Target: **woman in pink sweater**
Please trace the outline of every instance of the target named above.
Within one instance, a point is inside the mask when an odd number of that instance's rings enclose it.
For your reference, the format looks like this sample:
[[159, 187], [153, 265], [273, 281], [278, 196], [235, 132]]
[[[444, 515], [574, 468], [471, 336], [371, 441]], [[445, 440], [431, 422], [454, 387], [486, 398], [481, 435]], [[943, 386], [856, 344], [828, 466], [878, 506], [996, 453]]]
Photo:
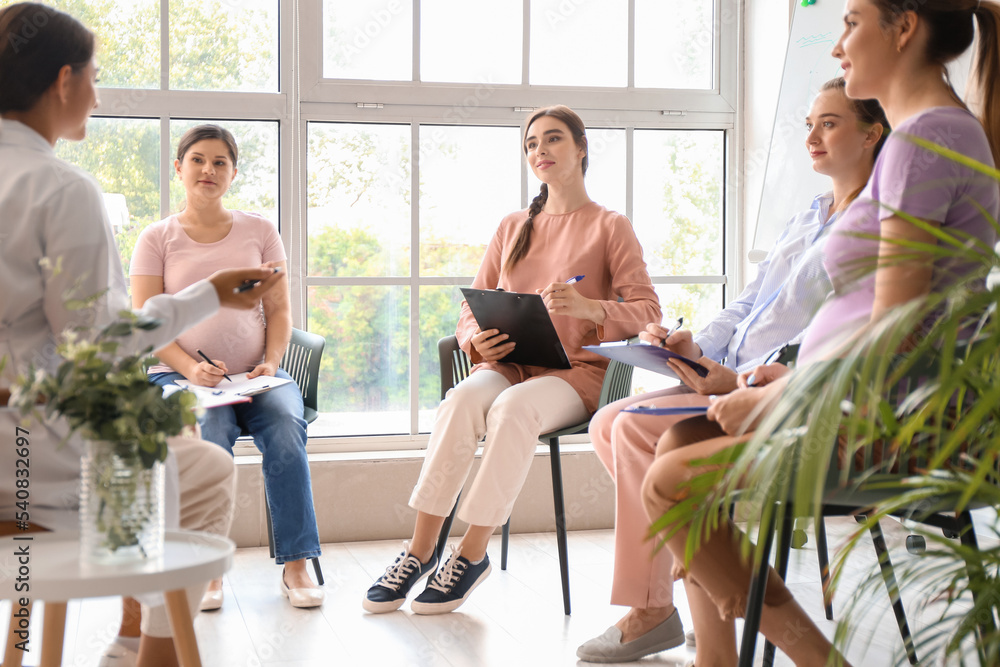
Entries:
[[[661, 311], [629, 219], [589, 200], [584, 183], [588, 149], [585, 127], [578, 115], [562, 105], [537, 110], [527, 121], [523, 149], [530, 168], [542, 182], [541, 191], [528, 209], [505, 216], [490, 243], [472, 287], [541, 294], [572, 365], [568, 371], [503, 362], [516, 345], [495, 329], [482, 331], [464, 303], [456, 334], [461, 346], [475, 364], [471, 376], [451, 390], [439, 408], [421, 473], [409, 503], [418, 513], [412, 541], [404, 542], [403, 552], [368, 591], [362, 606], [371, 613], [400, 609], [413, 585], [438, 567], [435, 544], [446, 516], [450, 513], [470, 471], [479, 441], [485, 437], [482, 465], [457, 515], [470, 525], [464, 537], [410, 607], [416, 614], [444, 613], [458, 608], [491, 571], [486, 544], [497, 527], [506, 521], [527, 474], [540, 434], [586, 420], [596, 408], [608, 360], [582, 349], [585, 345], [635, 336], [648, 321], [660, 321]], [[571, 285], [565, 281], [581, 274], [586, 278]]]

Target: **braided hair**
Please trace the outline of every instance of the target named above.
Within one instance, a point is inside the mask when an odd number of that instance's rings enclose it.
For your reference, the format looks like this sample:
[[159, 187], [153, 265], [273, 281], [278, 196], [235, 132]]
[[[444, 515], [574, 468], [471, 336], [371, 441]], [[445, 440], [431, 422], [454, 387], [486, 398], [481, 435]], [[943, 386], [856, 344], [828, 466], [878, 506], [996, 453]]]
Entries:
[[[501, 273], [508, 275], [515, 265], [526, 256], [530, 248], [534, 217], [543, 210], [548, 197], [548, 184], [542, 183], [539, 193], [533, 200], [528, 209], [528, 216], [523, 224], [514, 244], [503, 263]], [[587, 147], [587, 140], [583, 121], [575, 112], [563, 105], [556, 105], [540, 109], [532, 113], [526, 122], [524, 134], [525, 139], [533, 123], [538, 119], [545, 116], [550, 116], [564, 123], [569, 130], [577, 146], [586, 152]], [[582, 172], [586, 174], [589, 156], [585, 155], [582, 160]], [[527, 155], [527, 144], [523, 143], [522, 149]]]

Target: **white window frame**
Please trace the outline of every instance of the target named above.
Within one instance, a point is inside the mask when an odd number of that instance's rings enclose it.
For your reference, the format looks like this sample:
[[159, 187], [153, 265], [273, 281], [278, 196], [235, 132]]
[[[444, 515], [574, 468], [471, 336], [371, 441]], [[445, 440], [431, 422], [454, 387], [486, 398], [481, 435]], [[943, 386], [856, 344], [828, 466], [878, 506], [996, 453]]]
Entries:
[[[632, 163], [634, 130], [648, 128], [682, 130], [709, 129], [725, 131], [724, 272], [716, 276], [657, 276], [653, 284], [740, 284], [742, 178], [737, 178], [742, 151], [740, 76], [743, 15], [741, 0], [715, 0], [713, 89], [707, 90], [636, 89], [634, 85], [635, 0], [629, 0], [628, 86], [624, 88], [528, 86], [530, 0], [523, 0], [522, 84], [510, 85], [420, 83], [420, 0], [399, 0], [413, 2], [413, 80], [397, 82], [323, 79], [322, 1], [279, 0], [279, 92], [259, 93], [169, 90], [169, 0], [161, 0], [161, 73], [160, 90], [101, 88], [101, 105], [94, 116], [159, 118], [161, 130], [160, 214], [169, 214], [169, 183], [173, 177], [169, 125], [171, 119], [275, 121], [279, 122], [279, 228], [289, 259], [293, 321], [299, 326], [306, 321], [309, 286], [382, 285], [408, 286], [414, 296], [421, 285], [469, 285], [473, 276], [419, 277], [419, 126], [440, 124], [520, 126], [527, 109], [560, 102], [576, 110], [590, 129], [606, 127], [626, 130], [626, 215], [632, 218]], [[308, 277], [306, 216], [308, 135], [307, 124], [313, 121], [356, 123], [404, 123], [412, 127], [411, 272], [404, 277], [338, 278]], [[410, 389], [411, 433], [407, 435], [310, 438], [309, 452], [411, 449], [426, 447], [427, 434], [418, 434], [418, 299], [410, 299]], [[522, 162], [522, 206], [528, 205], [527, 166]]]

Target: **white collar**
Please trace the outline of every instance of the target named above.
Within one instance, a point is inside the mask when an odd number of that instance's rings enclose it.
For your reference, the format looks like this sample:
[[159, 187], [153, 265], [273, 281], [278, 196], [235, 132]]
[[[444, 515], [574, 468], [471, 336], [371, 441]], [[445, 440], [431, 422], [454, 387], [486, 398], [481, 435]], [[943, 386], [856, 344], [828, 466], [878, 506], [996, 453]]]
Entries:
[[34, 130], [28, 126], [18, 121], [0, 118], [0, 143], [5, 143], [43, 151], [50, 154], [54, 154], [54, 150], [53, 146]]

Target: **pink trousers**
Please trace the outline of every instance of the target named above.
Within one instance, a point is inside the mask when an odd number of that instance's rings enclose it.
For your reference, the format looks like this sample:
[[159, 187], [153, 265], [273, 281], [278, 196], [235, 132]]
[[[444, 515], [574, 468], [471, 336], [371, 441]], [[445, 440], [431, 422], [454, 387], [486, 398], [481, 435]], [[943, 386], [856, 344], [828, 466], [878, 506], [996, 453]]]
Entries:
[[653, 416], [621, 412], [626, 406], [638, 404], [660, 407], [675, 406], [708, 405], [709, 398], [695, 393], [683, 385], [677, 387], [623, 399], [605, 406], [593, 416], [590, 426], [590, 435], [596, 452], [616, 483], [615, 560], [611, 604], [638, 608], [664, 607], [673, 604], [673, 557], [667, 549], [662, 549], [654, 556], [654, 542], [646, 540], [649, 524], [642, 499], [642, 485], [646, 473], [654, 461], [657, 441], [671, 425], [691, 415]]

